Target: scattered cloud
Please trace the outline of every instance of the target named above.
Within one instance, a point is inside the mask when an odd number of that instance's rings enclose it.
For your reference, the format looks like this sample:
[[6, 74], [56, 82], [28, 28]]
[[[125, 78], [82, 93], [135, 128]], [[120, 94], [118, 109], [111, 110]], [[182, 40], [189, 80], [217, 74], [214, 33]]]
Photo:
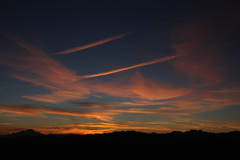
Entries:
[[[101, 83], [97, 83], [93, 84], [83, 81], [79, 77], [89, 78], [89, 76], [77, 76], [75, 72], [69, 69], [48, 55], [42, 50], [14, 35], [8, 35], [8, 38], [24, 50], [21, 54], [15, 54], [7, 56], [0, 61], [1, 64], [8, 66], [19, 72], [12, 73], [11, 76], [19, 80], [29, 82], [33, 85], [39, 86], [43, 87], [51, 93], [45, 94], [25, 95], [22, 97], [37, 101], [53, 103], [59, 103], [71, 100], [80, 99], [86, 99], [89, 95], [94, 94], [102, 93], [107, 94], [111, 96], [150, 99], [154, 100], [159, 99], [169, 98], [178, 96], [184, 93], [179, 92], [185, 92], [183, 89], [178, 91], [168, 91], [169, 87], [164, 87], [160, 90], [161, 86], [152, 82], [152, 84], [150, 80], [145, 80], [139, 75], [132, 80], [133, 83], [128, 85], [123, 85], [115, 82]], [[105, 75], [114, 73], [130, 69], [153, 64], [170, 60], [179, 57], [177, 56], [169, 56], [132, 66], [108, 72], [100, 73], [90, 77]], [[151, 84], [148, 86], [147, 82]]]
[[179, 97], [190, 93], [192, 90], [190, 89], [177, 87], [168, 83], [161, 82], [159, 79], [158, 81], [148, 78], [144, 77], [143, 75], [138, 72], [135, 76], [132, 77], [132, 82], [129, 87], [128, 89], [135, 94], [141, 99], [152, 100], [161, 100]]
[[19, 80], [25, 81], [30, 83], [34, 85], [40, 86], [46, 88], [50, 93], [48, 94], [23, 96], [23, 97], [34, 100], [52, 103], [58, 103], [76, 99], [83, 98], [90, 94], [90, 90], [88, 88], [86, 83], [78, 81], [78, 77], [75, 72], [67, 68], [57, 61], [48, 55], [44, 51], [25, 41], [16, 35], [8, 34], [7, 37], [12, 41], [19, 47], [21, 47], [22, 51], [17, 51], [18, 54], [10, 54], [6, 56], [0, 60], [0, 64], [5, 65], [14, 69], [14, 71], [11, 76]]
[[[83, 107], [104, 109], [107, 114], [111, 115], [123, 113], [163, 114], [168, 114], [167, 112], [174, 114], [194, 113], [212, 110], [221, 108], [225, 106], [240, 103], [236, 99], [230, 96], [232, 92], [237, 90], [227, 88], [218, 90], [211, 90], [207, 89], [198, 91], [190, 88], [181, 88], [174, 85], [145, 77], [139, 72], [133, 75], [127, 83], [120, 83], [116, 81], [106, 82], [96, 82], [92, 83], [81, 81], [74, 71], [70, 70], [38, 48], [16, 36], [11, 35], [7, 37], [24, 50], [21, 54], [7, 55], [1, 59], [0, 63], [10, 67], [18, 71], [17, 73], [12, 73], [12, 76], [17, 79], [32, 83], [34, 85], [41, 86], [51, 92], [49, 94], [29, 95], [22, 96], [32, 100], [53, 103], [59, 103], [71, 100], [80, 99], [85, 99], [92, 94], [98, 95], [105, 94], [105, 95], [131, 99], [132, 101], [113, 104], [107, 104], [83, 102], [72, 102]], [[196, 54], [196, 48], [199, 49], [203, 47], [205, 38], [199, 38], [189, 35], [185, 43], [181, 43], [180, 45], [174, 46], [177, 55], [173, 56], [169, 56], [129, 67], [108, 72], [103, 72], [106, 74], [111, 74], [125, 70], [161, 62], [173, 59], [175, 59], [176, 64], [174, 66], [176, 70], [180, 71], [189, 76], [196, 76], [205, 80], [205, 86], [222, 80], [221, 71], [222, 71], [221, 66], [215, 65], [215, 61], [212, 60], [212, 55], [204, 54]], [[14, 109], [14, 113], [28, 115], [32, 114], [34, 115], [43, 116], [42, 111], [47, 111], [42, 108], [24, 108], [22, 113], [20, 107]], [[120, 105], [139, 106], [143, 106], [160, 105], [158, 109], [139, 109], [133, 108], [124, 111], [116, 107]], [[186, 49], [188, 43], [193, 39], [192, 43], [199, 44], [199, 48], [193, 45], [193, 49], [183, 51], [184, 56], [180, 57], [182, 49]], [[50, 112], [69, 114], [74, 115], [74, 113], [65, 111], [46, 109]], [[91, 112], [88, 117], [97, 117], [97, 115]], [[205, 61], [205, 66], [199, 63]], [[76, 111], [76, 115], [80, 115], [80, 113]], [[27, 112], [32, 109], [33, 113]], [[166, 104], [168, 107], [162, 107]], [[235, 91], [233, 95], [237, 95]], [[194, 32], [197, 36], [199, 34]], [[112, 119], [108, 117], [105, 119]], [[13, 109], [15, 107], [9, 107]]]
[[160, 81], [156, 81], [152, 79], [144, 77], [140, 72], [137, 72], [137, 73], [131, 76], [129, 83], [125, 84], [112, 82], [101, 83], [101, 84], [96, 83], [91, 86], [94, 88], [95, 92], [106, 94], [110, 96], [123, 97], [142, 100], [161, 100], [178, 97], [191, 93], [192, 89], [182, 88], [166, 83]]
[[[239, 95], [240, 97], [240, 92], [239, 87], [233, 88], [229, 86], [224, 86], [226, 87], [205, 88], [201, 90], [191, 90], [187, 90], [181, 94], [175, 97], [170, 97], [175, 94], [169, 94], [169, 97], [164, 97], [164, 99], [159, 98], [162, 96], [158, 95], [158, 99], [150, 99], [145, 98], [145, 99], [142, 98], [121, 102], [117, 105], [130, 108], [126, 109], [125, 113], [129, 113], [133, 112], [138, 113], [153, 115], [160, 115], [169, 117], [173, 117], [178, 118], [176, 117], [186, 116], [190, 117], [198, 115], [200, 113], [206, 112], [210, 112], [224, 109], [230, 106], [235, 106], [240, 104]], [[117, 112], [124, 112], [124, 110], [120, 110]], [[156, 86], [156, 90], [159, 90]], [[177, 93], [178, 90], [174, 91]], [[142, 93], [147, 93], [146, 91]], [[166, 96], [168, 92], [166, 92]], [[155, 92], [154, 91], [149, 93]], [[161, 92], [164, 93], [164, 91]]]

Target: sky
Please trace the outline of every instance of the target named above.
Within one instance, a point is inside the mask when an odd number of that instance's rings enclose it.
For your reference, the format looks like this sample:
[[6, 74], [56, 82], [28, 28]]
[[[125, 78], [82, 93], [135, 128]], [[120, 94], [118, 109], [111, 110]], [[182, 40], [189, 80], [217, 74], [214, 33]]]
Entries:
[[174, 131], [183, 131], [194, 129], [217, 133], [240, 130], [240, 65], [239, 61], [240, 43], [240, 12], [236, 1], [232, 0], [186, 0], [130, 1], [98, 1], [92, 0], [70, 1], [15, 1], [1, 2], [0, 17], [1, 22], [0, 27], [0, 134], [6, 134], [31, 128], [45, 134], [98, 134], [126, 130], [134, 130], [144, 132], [168, 133]]

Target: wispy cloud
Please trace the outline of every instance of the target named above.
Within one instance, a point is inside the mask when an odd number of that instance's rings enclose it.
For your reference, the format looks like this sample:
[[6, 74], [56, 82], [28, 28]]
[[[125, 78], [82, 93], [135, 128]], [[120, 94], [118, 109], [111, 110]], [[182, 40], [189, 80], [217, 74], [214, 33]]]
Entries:
[[210, 47], [207, 49], [216, 49], [230, 46], [240, 44], [240, 41], [236, 41], [234, 42], [228, 43], [220, 45]]
[[[83, 102], [74, 102], [74, 104], [86, 109], [79, 108], [79, 110], [64, 110], [40, 106], [33, 107], [31, 106], [13, 106], [1, 107], [6, 112], [10, 112], [19, 115], [33, 115], [44, 116], [44, 113], [69, 115], [74, 116], [78, 116], [93, 117], [105, 121], [111, 121], [114, 115], [129, 113], [134, 114], [167, 115], [165, 116], [178, 115], [188, 115], [208, 111], [216, 110], [231, 105], [239, 104], [236, 95], [239, 95], [239, 90], [227, 87], [222, 89], [196, 91], [195, 89], [183, 88], [167, 83], [145, 77], [138, 72], [138, 73], [129, 77], [128, 81], [124, 83], [120, 81], [100, 82], [95, 81], [93, 82], [83, 81], [77, 76], [75, 72], [69, 69], [48, 55], [42, 50], [15, 36], [11, 36], [10, 39], [18, 45], [23, 50], [20, 54], [6, 55], [0, 61], [0, 63], [13, 68], [16, 72], [11, 74], [14, 78], [31, 83], [31, 84], [43, 87], [51, 93], [44, 94], [26, 95], [22, 97], [37, 101], [53, 103], [59, 103], [79, 99], [85, 99], [90, 95], [99, 95], [119, 97], [127, 99], [132, 101], [121, 103], [110, 104]], [[101, 76], [115, 73], [130, 69], [153, 64], [170, 60], [179, 57], [183, 58], [182, 54], [178, 54], [174, 56], [169, 56], [112, 71], [101, 73], [91, 77]], [[153, 109], [135, 108], [141, 106], [151, 106], [153, 105], [158, 106]], [[199, 63], [194, 64], [193, 62], [185, 61], [189, 65], [200, 67]], [[128, 106], [133, 107], [128, 109], [118, 108], [122, 106]], [[190, 69], [183, 72], [190, 75]], [[183, 46], [179, 47], [174, 49], [184, 49]], [[203, 76], [199, 73], [195, 73], [200, 77]], [[186, 54], [185, 58], [189, 58]]]
[[[102, 83], [97, 83], [93, 84], [86, 82], [81, 81], [81, 79], [111, 74], [119, 72], [130, 69], [153, 64], [170, 60], [175, 58], [179, 56], [169, 56], [127, 67], [111, 71], [93, 75], [77, 76], [75, 72], [69, 69], [45, 53], [45, 52], [31, 44], [14, 35], [8, 36], [10, 40], [11, 40], [24, 50], [21, 53], [9, 55], [1, 59], [0, 62], [2, 64], [10, 67], [17, 71], [11, 74], [11, 76], [19, 80], [25, 81], [37, 86], [46, 88], [51, 93], [45, 94], [22, 95], [26, 98], [37, 101], [53, 103], [59, 103], [64, 102], [70, 100], [80, 99], [84, 99], [93, 94], [104, 93], [112, 96], [123, 97], [132, 97], [145, 98], [149, 99], [150, 94], [154, 95], [155, 92], [151, 93], [152, 89], [158, 85], [154, 84], [152, 88], [147, 87], [148, 84], [144, 83], [137, 83], [133, 82], [133, 84], [129, 85], [122, 86], [121, 83], [109, 82], [108, 84]], [[163, 90], [160, 92], [166, 93], [167, 89]], [[164, 98], [159, 96], [153, 99], [160, 98]]]
[[[233, 88], [227, 87], [228, 89], [224, 88], [212, 89], [208, 89], [190, 92], [192, 94], [185, 94], [182, 97], [178, 96], [176, 98], [172, 99], [166, 99], [165, 97], [164, 101], [152, 101], [151, 99], [147, 100], [141, 100], [133, 102], [133, 101], [126, 102], [122, 102], [120, 105], [129, 107], [134, 110], [134, 107], [153, 106], [155, 107], [146, 111], [148, 111], [153, 113], [156, 115], [176, 116], [187, 115], [192, 115], [199, 114], [199, 113], [212, 111], [219, 110], [223, 109], [229, 106], [239, 105], [240, 101], [238, 97], [240, 96], [240, 88]], [[167, 96], [170, 96], [175, 94], [171, 94]]]
[[118, 69], [105, 72], [98, 73], [96, 74], [86, 75], [78, 76], [79, 79], [84, 79], [96, 77], [103, 76], [116, 73], [132, 69], [145, 66], [154, 64], [162, 62], [168, 61], [175, 58], [179, 57], [179, 55], [175, 55], [173, 56], [168, 56], [161, 58], [156, 59], [151, 61], [146, 62], [131, 66], [123, 68]]
[[87, 108], [82, 109], [78, 108], [64, 108], [54, 107], [35, 105], [31, 105], [28, 104], [24, 105], [0, 105], [0, 109], [1, 109], [0, 113], [7, 113], [12, 114], [16, 116], [23, 116], [46, 117], [50, 115], [48, 114], [66, 115], [69, 116], [80, 116], [88, 118], [94, 118], [98, 119], [102, 121], [108, 121], [112, 119], [112, 115], [117, 114], [117, 113], [105, 111], [103, 110], [91, 110]]
[[129, 98], [142, 101], [149, 100], [162, 100], [172, 98], [180, 97], [187, 94], [191, 93], [192, 89], [184, 88], [179, 87], [165, 82], [161, 82], [160, 80], [156, 80], [143, 76], [140, 72], [136, 72], [138, 73], [132, 75], [128, 81], [128, 83], [123, 83], [115, 81], [107, 82], [103, 82], [99, 83], [97, 82], [91, 85], [92, 89], [97, 93], [108, 95], [110, 96], [121, 97]]
[[177, 28], [179, 29], [174, 33], [174, 39], [178, 41], [178, 43], [172, 45], [174, 51], [176, 55], [187, 54], [187, 55], [176, 60], [172, 63], [176, 71], [186, 76], [188, 80], [192, 86], [205, 86], [215, 84], [217, 84], [221, 82], [225, 79], [224, 66], [222, 62], [221, 51], [216, 49], [212, 50], [209, 49], [210, 45], [215, 44], [216, 46], [219, 40], [218, 35], [214, 29], [217, 25], [205, 19], [198, 19], [198, 22], [191, 21]]
[[[133, 81], [132, 84], [126, 85], [122, 85], [120, 81], [120, 83], [115, 82], [101, 83], [90, 83], [81, 81], [81, 79], [111, 74], [119, 72], [130, 69], [153, 64], [170, 60], [178, 57], [177, 55], [173, 56], [169, 56], [127, 67], [111, 71], [93, 75], [77, 76], [75, 72], [62, 65], [62, 64], [48, 55], [42, 50], [38, 48], [26, 41], [14, 35], [11, 34], [6, 36], [21, 48], [20, 53], [19, 50], [15, 51], [19, 54], [4, 55], [6, 56], [0, 60], [0, 63], [9, 67], [13, 68], [15, 72], [11, 73], [11, 76], [19, 80], [25, 81], [37, 86], [46, 88], [50, 93], [45, 94], [41, 94], [23, 95], [24, 98], [26, 98], [37, 101], [53, 103], [59, 103], [71, 100], [80, 99], [84, 99], [91, 95], [97, 95], [102, 93], [107, 94], [111, 96], [122, 97], [129, 97], [153, 99], [162, 99], [163, 94], [156, 96], [153, 94], [157, 95], [154, 88], [160, 89], [161, 87], [155, 83], [151, 83], [151, 80], [147, 80], [149, 81], [144, 83], [143, 78], [137, 77], [139, 78], [138, 83]], [[166, 95], [170, 95], [168, 90], [169, 88], [161, 89], [161, 93], [169, 93]], [[172, 95], [174, 96], [181, 95], [180, 92], [173, 91], [177, 94]], [[164, 96], [165, 98], [170, 96]], [[147, 83], [152, 85], [145, 84]]]
[[82, 98], [84, 98], [91, 93], [86, 83], [78, 81], [78, 78], [74, 71], [71, 70], [64, 66], [59, 62], [51, 57], [45, 52], [19, 37], [10, 33], [5, 36], [17, 45], [16, 51], [14, 50], [17, 54], [8, 54], [4, 56], [6, 57], [0, 59], [0, 64], [13, 68], [14, 72], [11, 73], [11, 76], [19, 80], [25, 81], [37, 86], [42, 87], [46, 89], [51, 92], [49, 94], [33, 95], [24, 95], [23, 97], [34, 100], [39, 101], [54, 103], [58, 103], [63, 102], [68, 100], [72, 100]]
[[127, 32], [122, 34], [121, 34], [106, 38], [92, 43], [81, 46], [80, 46], [73, 48], [65, 50], [60, 52], [54, 53], [54, 55], [65, 54], [73, 53], [74, 52], [79, 51], [93, 47], [106, 43], [122, 38], [131, 33], [134, 33], [132, 32]]
[[239, 41], [223, 44], [227, 41], [230, 41], [230, 35], [234, 35], [234, 34], [238, 29], [238, 20], [235, 7], [231, 5], [231, 9], [226, 9], [226, 6], [221, 4], [215, 7], [207, 7], [200, 12], [191, 16], [182, 24], [177, 26], [173, 31], [172, 37], [177, 43], [173, 44], [172, 47], [176, 54], [180, 54], [184, 53], [188, 55], [180, 58], [173, 62], [173, 65], [177, 72], [187, 77], [191, 85], [197, 87], [214, 85], [219, 84], [225, 80], [226, 80], [226, 69], [225, 62], [223, 58], [224, 55], [222, 47], [239, 44]]

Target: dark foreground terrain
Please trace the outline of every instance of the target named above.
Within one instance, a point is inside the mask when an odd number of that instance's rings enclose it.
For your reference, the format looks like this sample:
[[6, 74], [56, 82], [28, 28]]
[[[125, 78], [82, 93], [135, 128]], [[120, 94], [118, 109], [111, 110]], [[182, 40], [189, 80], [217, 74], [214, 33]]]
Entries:
[[102, 151], [108, 154], [117, 152], [121, 154], [125, 151], [138, 152], [138, 154], [145, 153], [156, 153], [162, 156], [175, 157], [181, 158], [182, 157], [198, 157], [205, 156], [219, 157], [224, 156], [229, 158], [238, 155], [239, 158], [240, 146], [240, 132], [219, 133], [217, 134], [209, 133], [201, 131], [193, 130], [185, 132], [175, 132], [164, 134], [159, 134], [153, 133], [149, 134], [135, 131], [126, 131], [103, 134], [91, 135], [46, 135], [30, 130], [24, 131], [0, 137], [1, 153], [59, 153], [79, 153], [77, 154], [86, 153], [93, 154], [97, 151]]

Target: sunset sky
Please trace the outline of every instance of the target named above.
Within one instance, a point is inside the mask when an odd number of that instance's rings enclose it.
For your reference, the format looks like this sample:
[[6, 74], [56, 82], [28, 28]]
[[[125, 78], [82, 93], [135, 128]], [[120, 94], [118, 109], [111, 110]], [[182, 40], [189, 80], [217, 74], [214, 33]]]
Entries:
[[124, 130], [163, 133], [174, 131], [184, 131], [192, 129], [199, 129], [210, 132], [225, 132], [240, 130], [240, 29], [240, 13], [238, 1], [230, 0], [196, 0], [120, 1], [116, 0], [108, 1], [101, 0], [57, 1], [44, 0], [40, 1], [9, 1], [1, 4], [0, 17], [0, 135], [19, 131], [31, 128], [45, 134], [54, 133], [58, 134], [67, 133], [86, 134], [105, 133]]

